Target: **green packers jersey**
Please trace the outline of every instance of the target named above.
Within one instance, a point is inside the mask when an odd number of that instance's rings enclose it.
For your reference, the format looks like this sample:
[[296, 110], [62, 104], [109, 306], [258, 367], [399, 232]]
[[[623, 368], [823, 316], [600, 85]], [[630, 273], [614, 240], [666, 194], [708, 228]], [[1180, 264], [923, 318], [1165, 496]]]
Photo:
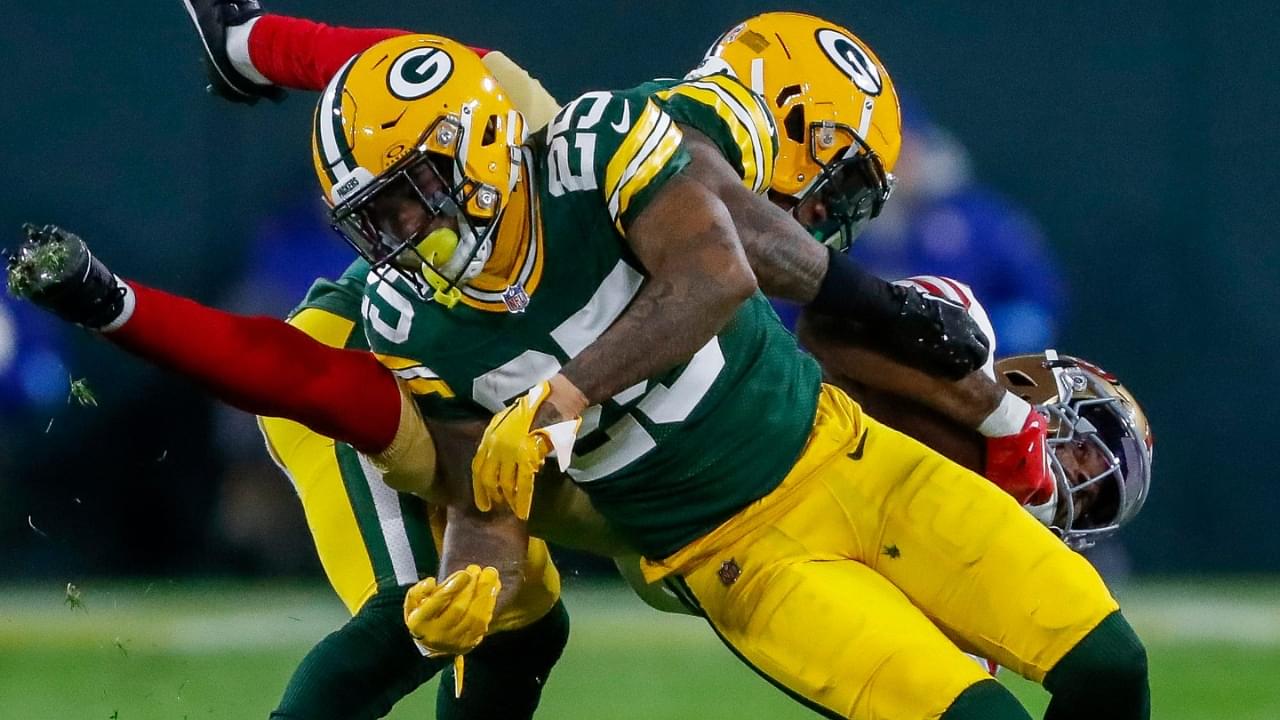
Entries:
[[[303, 310], [310, 308], [320, 309], [352, 322], [359, 324], [362, 316], [360, 310], [370, 268], [369, 263], [362, 259], [356, 259], [337, 280], [319, 278], [313, 282], [302, 302], [288, 315], [290, 319]], [[352, 332], [345, 347], [349, 349], [369, 349], [362, 332]]]
[[[501, 292], [462, 287], [462, 302], [452, 308], [419, 299], [397, 274], [369, 275], [363, 314], [372, 349], [418, 393], [424, 415], [439, 419], [488, 418], [538, 382], [547, 379], [601, 335], [625, 309], [645, 281], [645, 271], [626, 244], [626, 231], [663, 185], [689, 163], [679, 123], [697, 129], [722, 148], [748, 184], [767, 187], [775, 143], [767, 113], [746, 89], [726, 76], [691, 82], [650, 83], [628, 91], [587, 93], [568, 105], [522, 149], [535, 192], [527, 207], [509, 207], [503, 223], [526, 222], [532, 230], [509, 287]], [[779, 484], [806, 443], [816, 406], [820, 373], [815, 362], [800, 351], [762, 294], [745, 302], [729, 323], [684, 365], [630, 387], [585, 413], [568, 474], [587, 492], [598, 510], [648, 557], [663, 558], [706, 533]]]
[[[397, 493], [383, 482], [380, 472], [350, 445], [325, 438], [295, 423], [279, 418], [258, 418], [269, 453], [290, 479], [301, 502], [316, 549], [331, 585], [354, 614], [373, 594], [413, 583], [438, 571], [438, 557], [428, 519], [428, 508], [420, 498]], [[369, 264], [358, 259], [338, 281], [317, 280], [290, 317], [290, 324], [314, 339], [332, 347], [367, 350], [360, 312]]]

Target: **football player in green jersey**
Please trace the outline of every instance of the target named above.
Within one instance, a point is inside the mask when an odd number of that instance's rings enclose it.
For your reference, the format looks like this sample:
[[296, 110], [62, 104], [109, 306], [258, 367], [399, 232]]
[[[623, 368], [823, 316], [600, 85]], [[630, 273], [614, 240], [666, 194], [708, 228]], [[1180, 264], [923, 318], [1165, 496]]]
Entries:
[[[896, 92], [890, 75], [869, 47], [841, 27], [811, 15], [776, 11], [753, 17], [722, 34], [695, 75], [728, 69], [764, 99], [779, 128], [777, 159], [769, 196], [836, 252], [846, 247], [865, 223], [875, 216], [888, 198], [901, 138]], [[189, 0], [188, 5], [204, 43], [211, 90], [234, 101], [252, 102], [261, 97], [279, 97], [283, 87], [321, 91], [353, 55], [384, 39], [406, 34], [404, 30], [331, 26], [295, 17], [263, 13], [257, 0]], [[937, 396], [917, 383], [881, 388], [923, 404], [988, 437], [984, 475], [1018, 498], [1035, 498], [1051, 486], [1046, 465], [1033, 463], [1044, 443], [1044, 422], [1036, 412], [980, 373], [972, 373]], [[499, 52], [476, 49], [533, 128], [543, 126], [559, 105], [529, 74]], [[755, 212], [754, 198], [743, 188], [728, 187], [746, 201], [728, 205], [741, 233], [780, 219]], [[734, 107], [712, 101], [710, 112], [732, 116]], [[869, 372], [872, 387], [894, 376]], [[754, 149], [744, 136], [741, 150], [750, 158]], [[766, 290], [785, 276], [763, 280]], [[858, 335], [860, 328], [846, 327], [845, 335]], [[838, 265], [848, 261], [843, 257], [831, 259]]]
[[[679, 83], [581, 96], [529, 142], [520, 145], [521, 121], [465, 49], [443, 39], [415, 36], [385, 41], [353, 59], [328, 87], [316, 112], [315, 158], [336, 222], [371, 264], [365, 317], [373, 349], [402, 375], [424, 381], [419, 404], [440, 450], [442, 493], [451, 499], [441, 571], [447, 578], [472, 562], [494, 566], [504, 595], [521, 582], [509, 549], [524, 546], [532, 477], [550, 452], [629, 542], [645, 554], [650, 578], [673, 576], [725, 640], [758, 669], [823, 711], [852, 716], [1024, 717], [1017, 702], [979, 673], [938, 626], [1029, 677], [1041, 680], [1061, 662], [1096, 673], [1098, 656], [1136, 641], [1095, 573], [990, 484], [866, 417], [840, 391], [820, 385], [816, 364], [799, 352], [756, 290], [756, 277], [795, 279], [795, 274], [761, 272], [750, 232], [739, 234], [722, 198], [728, 185], [753, 184], [747, 158], [768, 174], [766, 154], [741, 152], [732, 132], [683, 108]], [[409, 623], [428, 646], [454, 652], [478, 643], [432, 612], [471, 600], [464, 592], [436, 603], [430, 586]], [[853, 276], [832, 287], [830, 266], [799, 300], [835, 293], [870, 326], [886, 319]], [[716, 74], [687, 84], [738, 110], [741, 125], [768, 112], [734, 79]], [[916, 562], [881, 568], [876, 540], [888, 532]], [[1116, 717], [1141, 717], [1146, 671], [1134, 679]], [[1055, 633], [1035, 625], [1032, 610], [1046, 602], [1041, 586], [1054, 589]], [[956, 359], [933, 344], [925, 353], [936, 370]], [[862, 692], [874, 667], [888, 678], [875, 694]], [[983, 582], [956, 593], [978, 563]], [[970, 510], [964, 518], [944, 511], [960, 501]], [[927, 494], [933, 499], [920, 507], [900, 504]], [[997, 648], [988, 638], [1015, 637]], [[1081, 675], [1058, 674], [1078, 687]], [[920, 336], [908, 319], [906, 337]]]

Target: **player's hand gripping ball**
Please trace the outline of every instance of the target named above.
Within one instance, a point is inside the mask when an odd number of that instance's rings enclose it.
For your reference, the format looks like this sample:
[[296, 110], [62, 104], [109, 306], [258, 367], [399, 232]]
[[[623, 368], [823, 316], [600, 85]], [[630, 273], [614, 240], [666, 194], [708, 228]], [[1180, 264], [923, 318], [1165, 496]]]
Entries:
[[580, 418], [534, 429], [532, 425], [539, 410], [551, 392], [551, 384], [544, 380], [492, 418], [485, 431], [472, 464], [473, 493], [477, 508], [486, 512], [494, 507], [507, 506], [521, 519], [528, 519], [532, 502], [534, 479], [549, 454], [555, 449], [563, 471], [567, 466]]
[[406, 594], [404, 609], [405, 623], [415, 640], [431, 655], [462, 655], [475, 648], [485, 636], [493, 617], [501, 584], [497, 570], [492, 567], [481, 568], [470, 564], [466, 569], [454, 572], [439, 584], [434, 577], [429, 577], [413, 586]]

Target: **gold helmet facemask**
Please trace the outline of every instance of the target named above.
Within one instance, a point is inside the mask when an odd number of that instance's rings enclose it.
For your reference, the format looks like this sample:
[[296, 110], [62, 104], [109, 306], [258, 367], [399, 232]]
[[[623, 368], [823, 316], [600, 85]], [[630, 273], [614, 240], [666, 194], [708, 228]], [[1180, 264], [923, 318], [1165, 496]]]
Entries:
[[[820, 202], [825, 211], [825, 218], [805, 226], [815, 239], [840, 251], [846, 250], [871, 220], [880, 214], [895, 185], [895, 177], [885, 169], [881, 159], [851, 127], [830, 123], [815, 123], [810, 126], [808, 134], [811, 156], [821, 169], [811, 185], [795, 202], [792, 213], [798, 220], [805, 205]], [[818, 158], [817, 147], [823, 143], [834, 144], [837, 134], [852, 143], [836, 158], [824, 163]]]

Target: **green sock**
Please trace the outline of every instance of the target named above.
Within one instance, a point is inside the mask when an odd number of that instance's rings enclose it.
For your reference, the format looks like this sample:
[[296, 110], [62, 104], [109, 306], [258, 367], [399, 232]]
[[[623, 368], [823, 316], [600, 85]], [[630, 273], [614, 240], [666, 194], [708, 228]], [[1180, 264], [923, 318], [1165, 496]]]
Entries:
[[448, 658], [427, 659], [421, 655], [404, 625], [402, 605], [406, 587], [379, 590], [343, 627], [327, 636], [308, 653], [293, 674], [278, 707], [270, 716], [273, 720], [362, 720], [384, 717], [395, 703], [424, 683], [449, 662]]
[[558, 601], [544, 617], [526, 627], [489, 636], [466, 657], [462, 698], [454, 698], [453, 663], [448, 664], [441, 678], [437, 701], [437, 720], [519, 720], [532, 717], [538, 705], [543, 687], [568, 638], [569, 630], [569, 616], [562, 603]]
[[1064, 656], [1045, 677], [1044, 686], [1053, 696], [1044, 720], [1147, 720], [1150, 716], [1150, 696], [1146, 653], [1141, 642], [1118, 610], [1105, 619]]
[[940, 720], [1031, 720], [1030, 716], [1013, 695], [993, 678], [975, 683], [962, 692], [942, 715]]

